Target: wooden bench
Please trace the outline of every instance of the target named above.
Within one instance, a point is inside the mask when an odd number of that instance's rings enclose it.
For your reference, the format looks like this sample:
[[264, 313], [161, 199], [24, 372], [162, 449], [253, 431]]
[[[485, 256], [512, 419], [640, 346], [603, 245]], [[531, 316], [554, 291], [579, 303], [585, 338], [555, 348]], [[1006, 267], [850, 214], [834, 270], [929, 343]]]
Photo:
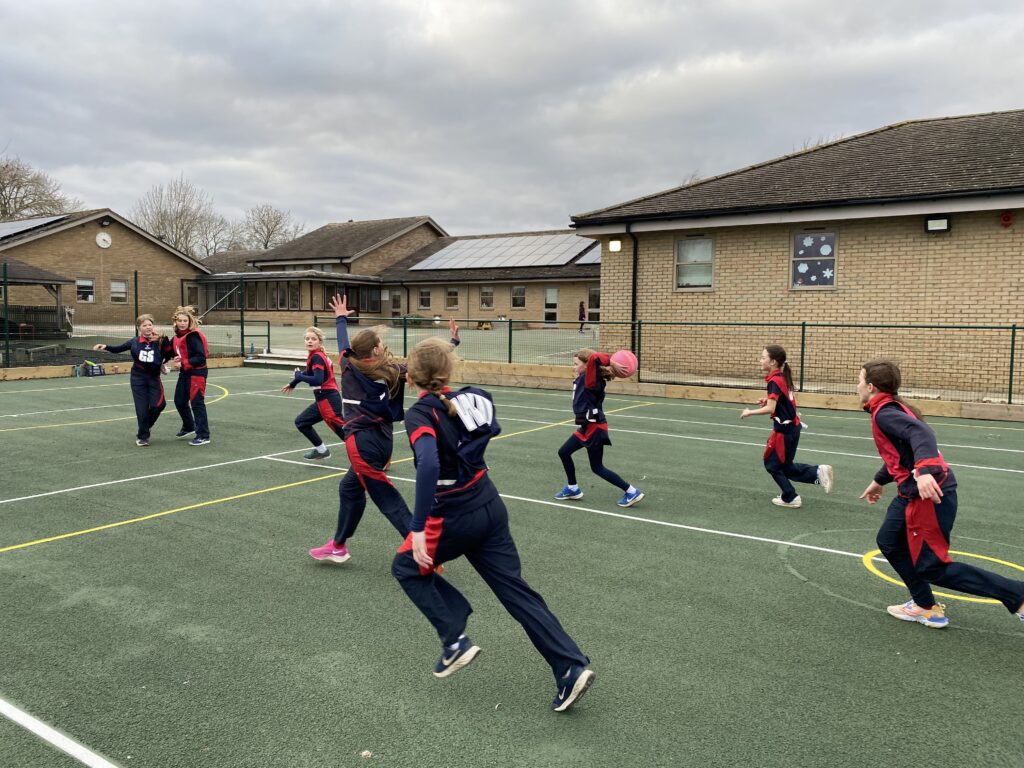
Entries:
[[34, 355], [45, 352], [51, 352], [55, 354], [64, 354], [66, 351], [66, 345], [62, 344], [51, 344], [35, 347], [22, 349], [29, 361], [34, 361]]
[[486, 330], [488, 331], [492, 330], [492, 325], [490, 321], [479, 321], [476, 326], [476, 330]]

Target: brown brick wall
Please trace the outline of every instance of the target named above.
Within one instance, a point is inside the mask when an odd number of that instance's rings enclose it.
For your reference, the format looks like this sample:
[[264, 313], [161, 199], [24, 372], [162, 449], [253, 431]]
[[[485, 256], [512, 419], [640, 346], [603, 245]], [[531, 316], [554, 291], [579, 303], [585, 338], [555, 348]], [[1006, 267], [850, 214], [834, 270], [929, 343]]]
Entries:
[[[134, 323], [134, 303], [133, 271], [139, 271], [139, 312], [153, 314], [161, 324], [168, 320], [175, 307], [181, 303], [181, 280], [199, 274], [194, 267], [117, 222], [103, 229], [96, 220], [10, 249], [6, 252], [13, 258], [34, 266], [74, 279], [93, 279], [96, 303], [90, 304], [76, 302], [75, 286], [63, 286], [62, 293], [64, 304], [75, 309], [74, 322], [78, 324]], [[12, 303], [53, 305], [54, 299], [40, 286], [11, 289]], [[110, 280], [125, 280], [128, 284], [127, 304], [110, 303]], [[107, 250], [96, 245], [95, 236], [100, 230], [111, 234], [112, 244]]]
[[423, 224], [409, 232], [355, 260], [350, 266], [351, 273], [362, 275], [375, 275], [421, 248], [437, 240], [440, 236], [433, 227]]
[[[587, 302], [589, 287], [598, 287], [599, 283], [595, 281], [582, 282], [520, 283], [494, 283], [493, 308], [484, 310], [480, 306], [480, 285], [452, 283], [448, 286], [433, 285], [427, 286], [409, 286], [409, 297], [412, 307], [406, 307], [405, 289], [399, 286], [384, 286], [390, 290], [399, 290], [403, 297], [403, 312], [427, 316], [440, 315], [444, 317], [452, 315], [458, 319], [484, 320], [495, 319], [499, 316], [510, 317], [514, 320], [528, 321], [534, 325], [542, 324], [544, 317], [544, 288], [549, 285], [558, 288], [558, 310], [557, 317], [558, 321], [573, 322], [577, 319], [579, 301]], [[526, 307], [521, 309], [511, 309], [511, 290], [514, 285], [526, 285]], [[445, 307], [446, 292], [449, 287], [456, 288], [459, 293], [459, 306], [451, 311]], [[424, 309], [419, 306], [420, 289], [430, 290], [431, 300], [429, 309]]]
[[[653, 378], [692, 380], [757, 375], [756, 357], [766, 343], [782, 343], [795, 363], [801, 346], [800, 328], [739, 328], [723, 325], [738, 322], [984, 325], [1024, 324], [1024, 225], [1002, 228], [997, 211], [953, 215], [950, 233], [925, 234], [922, 216], [817, 223], [807, 229], [789, 225], [719, 228], [703, 232], [714, 238], [714, 276], [711, 290], [676, 290], [674, 283], [674, 250], [678, 232], [639, 234], [638, 317], [641, 321], [703, 321], [723, 324], [713, 328], [661, 328], [645, 324], [641, 339], [645, 371]], [[905, 330], [834, 328], [807, 331], [805, 382], [849, 386], [864, 360], [880, 355], [896, 357], [903, 364], [906, 384], [926, 390], [1007, 391], [1010, 331]], [[792, 237], [811, 229], [836, 233], [836, 288], [802, 290], [789, 288]], [[604, 249], [602, 268], [602, 320], [629, 320], [631, 243], [627, 237], [619, 254]], [[602, 347], [628, 346], [628, 330], [609, 327], [602, 330]]]

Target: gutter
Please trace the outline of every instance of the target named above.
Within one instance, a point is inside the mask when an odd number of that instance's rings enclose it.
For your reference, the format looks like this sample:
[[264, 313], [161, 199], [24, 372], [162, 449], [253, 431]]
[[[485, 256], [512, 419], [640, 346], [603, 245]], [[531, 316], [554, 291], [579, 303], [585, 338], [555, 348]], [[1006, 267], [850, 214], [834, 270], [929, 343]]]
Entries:
[[637, 299], [638, 279], [638, 239], [632, 231], [632, 222], [626, 224], [625, 233], [631, 237], [633, 245], [632, 252], [631, 306], [631, 325], [630, 348], [635, 354], [637, 350], [636, 326], [638, 313]]

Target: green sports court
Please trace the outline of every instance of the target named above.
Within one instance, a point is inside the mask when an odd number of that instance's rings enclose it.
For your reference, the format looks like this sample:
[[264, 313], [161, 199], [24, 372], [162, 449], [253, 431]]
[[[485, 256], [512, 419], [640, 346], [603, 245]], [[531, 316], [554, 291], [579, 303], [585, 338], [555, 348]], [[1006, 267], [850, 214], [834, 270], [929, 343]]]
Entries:
[[[397, 535], [371, 504], [351, 545], [352, 559], [343, 565], [314, 562], [306, 552], [332, 535], [336, 520], [338, 483], [348, 464], [336, 438], [319, 425], [334, 455], [321, 464], [302, 460], [308, 446], [291, 422], [311, 398], [308, 388], [283, 396], [284, 371], [240, 368], [211, 370], [208, 398], [212, 443], [196, 448], [172, 437], [179, 424], [172, 405], [160, 418], [149, 449], [134, 446], [135, 423], [127, 377], [0, 382], [0, 431], [4, 460], [0, 513], [0, 625], [2, 629], [1, 704], [67, 737], [73, 758], [9, 718], [0, 719], [3, 766], [285, 766], [822, 766], [1024, 765], [1018, 698], [1024, 626], [1001, 607], [954, 595], [943, 597], [952, 626], [942, 632], [892, 620], [883, 609], [907, 598], [884, 562], [871, 556], [883, 509], [857, 500], [880, 464], [864, 413], [809, 410], [797, 460], [835, 465], [836, 490], [801, 486], [802, 509], [781, 509], [769, 503], [777, 489], [760, 464], [768, 420], [737, 418], [744, 405], [614, 395], [606, 401], [613, 442], [605, 463], [647, 493], [643, 502], [625, 511], [615, 506], [619, 491], [590, 474], [583, 454], [576, 457], [584, 499], [558, 503], [551, 497], [565, 482], [555, 451], [572, 429], [568, 371], [565, 391], [490, 387], [504, 431], [487, 452], [492, 474], [507, 505], [527, 577], [591, 659], [597, 682], [575, 708], [561, 715], [547, 709], [555, 687], [544, 661], [465, 560], [451, 562], [444, 573], [475, 605], [467, 632], [484, 651], [472, 667], [442, 681], [429, 673], [438, 653], [436, 635], [389, 574]], [[959, 482], [960, 510], [952, 545], [959, 557], [1010, 576], [1024, 571], [1024, 539], [1019, 488], [1024, 475], [1024, 427], [1016, 423], [929, 418]], [[411, 503], [414, 473], [405, 436], [397, 432], [391, 476]]]

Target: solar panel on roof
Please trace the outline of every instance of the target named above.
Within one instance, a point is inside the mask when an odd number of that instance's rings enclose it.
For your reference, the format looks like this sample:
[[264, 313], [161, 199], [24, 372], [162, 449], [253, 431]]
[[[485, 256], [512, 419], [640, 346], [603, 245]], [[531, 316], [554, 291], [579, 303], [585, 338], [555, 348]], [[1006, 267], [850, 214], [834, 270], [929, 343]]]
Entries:
[[411, 268], [413, 270], [470, 269], [539, 266], [556, 266], [566, 264], [593, 245], [592, 241], [573, 234], [553, 234], [549, 235], [530, 235], [493, 238], [468, 238], [459, 240], [447, 246]]
[[6, 237], [44, 225], [65, 218], [65, 216], [61, 215], [59, 216], [45, 217], [15, 221], [0, 222], [0, 238]]
[[601, 264], [601, 245], [597, 244], [593, 249], [585, 253], [576, 263], [581, 265], [588, 264]]

